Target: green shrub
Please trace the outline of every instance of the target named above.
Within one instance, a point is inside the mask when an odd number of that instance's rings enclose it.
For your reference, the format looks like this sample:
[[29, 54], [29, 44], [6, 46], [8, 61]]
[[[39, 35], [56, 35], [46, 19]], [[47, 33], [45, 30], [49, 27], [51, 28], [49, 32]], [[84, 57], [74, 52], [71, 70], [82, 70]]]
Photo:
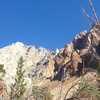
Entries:
[[24, 61], [22, 57], [18, 60], [20, 61], [18, 63], [17, 70], [15, 79], [15, 83], [13, 85], [12, 83], [11, 90], [11, 97], [10, 95], [11, 99], [12, 100], [23, 100], [21, 98], [23, 95], [26, 89], [25, 90], [26, 83], [24, 77], [25, 70], [23, 70], [24, 63], [23, 65]]
[[[74, 95], [74, 97], [78, 97], [79, 99], [80, 97], [86, 98], [84, 96], [86, 96], [88, 99], [89, 97], [94, 97], [95, 98], [95, 100], [100, 100], [100, 91], [99, 88], [97, 86], [88, 83], [89, 82], [82, 77], [79, 84], [79, 88], [76, 94]], [[93, 99], [94, 100], [94, 99]]]
[[2, 80], [2, 78], [3, 78], [5, 74], [4, 65], [0, 64], [0, 80]]

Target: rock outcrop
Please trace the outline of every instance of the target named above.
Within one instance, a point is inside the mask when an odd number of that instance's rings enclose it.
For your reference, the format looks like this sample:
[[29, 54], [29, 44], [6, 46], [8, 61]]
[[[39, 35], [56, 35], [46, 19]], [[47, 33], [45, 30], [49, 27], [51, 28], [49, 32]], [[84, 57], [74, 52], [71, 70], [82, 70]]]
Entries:
[[41, 48], [35, 48], [35, 46], [29, 46], [22, 44], [24, 43], [18, 42], [17, 43], [10, 45], [0, 49], [0, 64], [4, 65], [4, 69], [6, 74], [5, 75], [3, 79], [7, 86], [7, 87], [11, 87], [9, 86], [14, 83], [14, 80], [16, 73], [17, 64], [21, 56], [22, 58], [23, 56], [24, 62], [24, 68], [26, 73], [25, 74], [26, 81], [28, 82], [31, 87], [31, 83], [32, 83], [29, 76], [31, 75], [35, 76], [34, 75], [36, 76], [37, 75], [39, 76], [40, 71], [42, 74], [42, 70], [46, 68], [43, 66], [37, 66], [37, 62], [38, 63], [42, 60], [44, 59], [45, 62], [46, 58], [47, 54], [48, 56], [49, 51], [45, 49], [40, 47]]
[[[14, 84], [15, 80], [16, 70], [18, 62], [21, 56], [24, 60], [25, 80], [27, 84], [26, 88], [27, 87], [26, 91], [24, 95], [26, 96], [27, 100], [30, 100], [27, 97], [33, 98], [32, 93], [32, 88], [33, 84], [35, 86], [48, 88], [49, 92], [53, 95], [53, 100], [64, 100], [66, 93], [74, 83], [76, 83], [80, 81], [80, 77], [79, 76], [83, 75], [84, 77], [95, 81], [96, 80], [96, 76], [97, 72], [93, 70], [97, 68], [100, 70], [100, 25], [98, 24], [94, 24], [88, 32], [81, 32], [75, 36], [75, 37], [71, 43], [65, 45], [65, 47], [60, 49], [57, 49], [55, 53], [53, 53], [46, 49], [41, 47], [39, 48], [34, 47], [36, 46], [29, 46], [24, 44], [20, 42], [10, 45], [0, 49], [0, 64], [4, 65], [5, 75], [2, 80], [5, 84], [9, 95], [11, 85]], [[78, 87], [78, 84], [76, 90], [73, 88], [71, 92], [70, 91], [66, 97], [66, 99], [71, 98], [74, 92], [77, 91]], [[0, 87], [1, 89], [2, 84], [0, 82]], [[4, 90], [2, 90], [0, 89], [0, 93]]]
[[63, 74], [66, 74], [68, 71], [70, 75], [82, 75], [80, 74], [84, 73], [84, 67], [86, 68], [90, 67], [94, 68], [93, 67], [99, 66], [100, 58], [100, 33], [99, 35], [100, 25], [98, 24], [96, 24], [91, 27], [91, 29], [87, 32], [81, 32], [75, 36], [74, 40], [70, 43], [66, 45], [65, 46], [62, 51], [58, 53], [55, 57], [55, 66], [56, 70], [55, 68], [57, 74], [56, 76], [57, 76], [59, 75], [58, 74], [62, 73], [59, 77]]

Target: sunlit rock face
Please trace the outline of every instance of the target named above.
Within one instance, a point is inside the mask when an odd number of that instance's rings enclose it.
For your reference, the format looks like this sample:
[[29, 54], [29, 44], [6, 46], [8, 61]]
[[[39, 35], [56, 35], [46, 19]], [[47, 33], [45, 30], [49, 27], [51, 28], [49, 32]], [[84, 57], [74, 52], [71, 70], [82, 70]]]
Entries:
[[[46, 59], [49, 52], [49, 51], [44, 48], [40, 47], [41, 48], [37, 48], [34, 46], [29, 46], [24, 44], [20, 42], [15, 42], [17, 43], [13, 43], [12, 45], [7, 46], [3, 48], [0, 48], [0, 64], [3, 64], [4, 66], [4, 68], [6, 72], [4, 79], [5, 83], [8, 85], [6, 86], [10, 86], [12, 82], [13, 84], [14, 82], [14, 77], [15, 79], [17, 65], [20, 58], [21, 57], [23, 57], [24, 61], [24, 68], [26, 72], [25, 74], [26, 80], [28, 80], [29, 83], [31, 83], [31, 81], [29, 81], [30, 79], [28, 76], [28, 74], [34, 74], [35, 70], [36, 70], [37, 70], [37, 63], [41, 61], [43, 59], [45, 60]], [[32, 73], [32, 70], [34, 70], [34, 71]]]
[[[16, 69], [18, 65], [18, 60], [19, 62], [20, 57], [23, 57], [24, 62], [24, 66], [23, 67], [25, 71], [25, 74], [24, 74], [26, 82], [27, 82], [27, 88], [25, 92], [25, 96], [30, 96], [32, 92], [32, 85], [40, 87], [47, 87], [50, 92], [54, 97], [53, 96], [53, 100], [58, 100], [60, 91], [59, 90], [59, 89], [61, 82], [65, 82], [64, 83], [62, 86], [62, 98], [66, 95], [65, 92], [69, 90], [70, 87], [72, 87], [72, 85], [75, 81], [75, 83], [80, 80], [80, 77], [76, 77], [76, 76], [80, 76], [84, 74], [85, 76], [89, 76], [87, 77], [92, 80], [91, 82], [95, 79], [96, 81], [96, 75], [97, 71], [94, 70], [94, 68], [97, 64], [98, 66], [98, 61], [100, 61], [100, 25], [95, 25], [87, 32], [88, 31], [81, 32], [75, 36], [75, 37], [72, 42], [71, 41], [68, 45], [67, 43], [64, 48], [58, 49], [57, 49], [55, 53], [54, 51], [50, 52], [50, 51], [44, 48], [40, 47], [38, 48], [34, 46], [28, 45], [26, 45], [20, 42], [14, 43], [11, 45], [1, 48], [0, 49], [0, 62], [1, 66], [3, 63], [6, 73], [3, 79], [4, 80], [3, 82], [7, 87], [8, 90], [10, 90], [10, 86], [15, 82]], [[76, 93], [73, 91], [70, 92], [71, 95], [68, 95], [67, 98], [72, 97], [73, 93]], [[85, 69], [83, 69], [83, 65]], [[63, 99], [62, 99], [60, 100], [65, 100]], [[86, 73], [85, 71], [86, 69]]]

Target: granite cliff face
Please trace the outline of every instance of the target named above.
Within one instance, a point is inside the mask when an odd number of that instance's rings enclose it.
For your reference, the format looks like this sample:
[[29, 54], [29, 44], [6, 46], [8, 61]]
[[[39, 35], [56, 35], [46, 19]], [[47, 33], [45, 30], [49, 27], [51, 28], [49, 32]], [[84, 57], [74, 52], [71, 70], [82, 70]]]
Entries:
[[[100, 24], [96, 24], [92, 26], [88, 32], [81, 32], [75, 36], [75, 37], [71, 43], [67, 44], [66, 44], [64, 48], [58, 49], [53, 53], [46, 49], [41, 47], [39, 48], [34, 47], [36, 46], [32, 46], [26, 45], [20, 42], [18, 42], [2, 48], [0, 48], [0, 64], [3, 65], [4, 65], [5, 75], [2, 80], [3, 82], [6, 86], [8, 92], [12, 91], [11, 90], [10, 88], [13, 83], [15, 82], [15, 78], [18, 61], [19, 61], [20, 57], [23, 57], [24, 60], [25, 80], [27, 84], [27, 88], [25, 94], [25, 95], [28, 99], [26, 100], [35, 100], [33, 99], [29, 99], [32, 91], [32, 87], [34, 83], [34, 86], [43, 87], [47, 87], [49, 91], [53, 96], [52, 99], [55, 100], [64, 100], [66, 93], [72, 85], [71, 83], [75, 83], [79, 81], [80, 78], [78, 77], [84, 75], [84, 77], [89, 79], [90, 80], [94, 80], [95, 82], [93, 83], [96, 83], [96, 76], [98, 70], [100, 70], [100, 65], [99, 67], [100, 61]], [[68, 94], [68, 96], [66, 96], [67, 99], [72, 97], [73, 93], [78, 90], [73, 91]], [[60, 86], [59, 87], [60, 83], [62, 85], [62, 89], [61, 91], [59, 90]], [[59, 95], [62, 90], [62, 94], [59, 98]], [[44, 100], [46, 99], [42, 99], [40, 100]]]
[[24, 68], [26, 72], [25, 73], [26, 78], [27, 82], [31, 82], [32, 81], [28, 81], [31, 79], [27, 76], [30, 74], [34, 75], [37, 70], [37, 72], [38, 74], [38, 70], [42, 69], [44, 68], [41, 68], [37, 67], [37, 63], [41, 61], [42, 59], [46, 60], [46, 57], [49, 52], [49, 51], [41, 47], [39, 48], [34, 47], [36, 46], [32, 46], [24, 45], [24, 44], [20, 42], [15, 42], [17, 43], [13, 43], [13, 44], [0, 49], [0, 64], [4, 65], [4, 69], [6, 73], [4, 79], [3, 79], [7, 85], [9, 87], [13, 82], [14, 84], [14, 78], [16, 74], [16, 70], [18, 62], [21, 56], [22, 58], [23, 56], [24, 62]]

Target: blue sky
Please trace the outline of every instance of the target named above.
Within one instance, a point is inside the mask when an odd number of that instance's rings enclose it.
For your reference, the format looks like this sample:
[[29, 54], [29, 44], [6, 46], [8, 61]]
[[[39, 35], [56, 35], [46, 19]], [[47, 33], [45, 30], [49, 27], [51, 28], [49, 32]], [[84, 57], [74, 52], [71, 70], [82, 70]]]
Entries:
[[[0, 0], [0, 47], [4, 46], [11, 43], [18, 41], [21, 41], [27, 44], [30, 44], [39, 46], [43, 46], [43, 47], [52, 49], [59, 48], [63, 47], [65, 43], [67, 43], [71, 41], [75, 35], [77, 33], [86, 29], [88, 29], [88, 20], [84, 17], [82, 13], [81, 6], [87, 9], [88, 13], [89, 11], [90, 13], [87, 0], [44, 0]], [[100, 0], [93, 0], [95, 8], [96, 8], [98, 16], [99, 14], [100, 16]]]

